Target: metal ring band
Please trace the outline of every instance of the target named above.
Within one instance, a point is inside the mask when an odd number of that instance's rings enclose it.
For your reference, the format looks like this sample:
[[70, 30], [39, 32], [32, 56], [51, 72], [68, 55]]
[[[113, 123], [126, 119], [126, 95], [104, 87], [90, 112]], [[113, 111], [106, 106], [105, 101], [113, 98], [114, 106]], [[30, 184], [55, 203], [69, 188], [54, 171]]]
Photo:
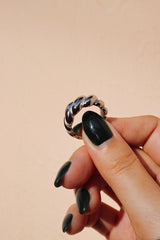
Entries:
[[108, 112], [108, 109], [104, 106], [104, 102], [98, 99], [95, 95], [92, 95], [88, 97], [82, 96], [78, 97], [75, 101], [68, 104], [65, 111], [64, 125], [69, 135], [78, 139], [82, 139], [82, 136], [77, 134], [77, 133], [73, 131], [72, 124], [73, 126], [74, 116], [84, 107], [89, 107], [93, 105], [99, 107], [100, 109], [100, 113], [103, 118], [106, 119], [106, 116]]

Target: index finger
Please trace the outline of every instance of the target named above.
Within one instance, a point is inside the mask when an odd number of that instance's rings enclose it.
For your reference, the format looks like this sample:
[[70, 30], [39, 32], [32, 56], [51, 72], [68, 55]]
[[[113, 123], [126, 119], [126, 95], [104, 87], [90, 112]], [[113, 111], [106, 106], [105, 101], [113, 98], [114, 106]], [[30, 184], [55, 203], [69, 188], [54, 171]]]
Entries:
[[160, 140], [159, 142], [160, 136], [160, 120], [158, 117], [150, 115], [145, 115], [147, 116], [130, 117], [126, 118], [109, 118], [107, 119], [121, 135], [129, 145], [135, 146], [137, 147], [142, 146], [144, 151], [159, 165], [160, 165]]
[[87, 182], [92, 175], [95, 169], [95, 167], [91, 158], [85, 146], [82, 146], [76, 150], [72, 155], [69, 161], [64, 164], [60, 169], [55, 180], [55, 184], [54, 182], [55, 187], [58, 187], [62, 185], [66, 188], [71, 189], [76, 188], [79, 186], [81, 186]]

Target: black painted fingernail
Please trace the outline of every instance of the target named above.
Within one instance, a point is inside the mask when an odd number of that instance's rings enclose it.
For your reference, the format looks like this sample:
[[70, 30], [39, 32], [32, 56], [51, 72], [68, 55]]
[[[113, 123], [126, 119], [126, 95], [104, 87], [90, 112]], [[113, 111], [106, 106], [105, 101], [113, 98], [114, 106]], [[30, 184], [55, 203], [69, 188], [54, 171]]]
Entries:
[[82, 136], [82, 123], [80, 123], [76, 125], [73, 129], [74, 133], [75, 132], [80, 136]]
[[113, 135], [105, 120], [99, 115], [97, 113], [90, 111], [86, 111], [88, 112], [85, 112], [82, 118], [82, 122], [83, 128], [86, 134], [91, 141], [94, 145], [99, 145], [101, 144], [112, 137]]
[[78, 189], [78, 190], [76, 194], [76, 200], [78, 208], [80, 214], [84, 214], [86, 211], [88, 207], [90, 199], [90, 195], [88, 191], [89, 190], [83, 189], [85, 188], [82, 188]]
[[69, 168], [71, 164], [71, 161], [67, 161], [60, 169], [55, 180], [54, 185], [56, 187], [60, 187], [61, 185], [61, 180], [64, 175], [65, 175]]
[[66, 232], [66, 231], [68, 228], [72, 220], [73, 216], [73, 214], [67, 214], [64, 219], [62, 225], [62, 231], [65, 232]]

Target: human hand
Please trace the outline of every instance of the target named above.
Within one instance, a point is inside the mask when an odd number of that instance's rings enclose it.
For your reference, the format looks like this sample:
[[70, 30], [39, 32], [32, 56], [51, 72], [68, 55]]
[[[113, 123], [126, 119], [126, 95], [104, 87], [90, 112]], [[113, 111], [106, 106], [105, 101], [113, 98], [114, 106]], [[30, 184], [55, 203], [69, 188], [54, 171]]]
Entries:
[[[109, 240], [133, 240], [137, 239], [144, 240], [156, 240], [160, 239], [160, 169], [160, 120], [153, 116], [145, 116], [130, 118], [108, 118], [107, 125], [98, 114], [91, 112], [86, 112], [83, 117], [83, 138], [85, 145], [80, 148], [74, 153], [70, 159], [71, 163], [65, 164], [57, 176], [55, 183], [58, 187], [59, 182], [66, 188], [75, 189], [77, 204], [72, 205], [67, 212], [68, 214], [63, 223], [64, 230], [71, 234], [79, 232], [86, 226], [92, 227], [98, 231]], [[101, 202], [100, 191], [103, 191], [116, 201], [120, 207], [120, 212], [106, 204]]]

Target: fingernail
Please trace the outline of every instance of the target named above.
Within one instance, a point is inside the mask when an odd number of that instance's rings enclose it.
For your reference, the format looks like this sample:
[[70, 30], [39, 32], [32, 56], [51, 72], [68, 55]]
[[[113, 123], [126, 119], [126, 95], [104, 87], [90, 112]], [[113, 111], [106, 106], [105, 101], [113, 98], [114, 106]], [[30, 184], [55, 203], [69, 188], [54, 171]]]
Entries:
[[73, 214], [67, 214], [64, 219], [62, 225], [62, 231], [65, 232], [66, 232], [66, 231], [68, 228], [72, 220], [73, 216]]
[[80, 136], [82, 136], [82, 123], [80, 123], [76, 125], [73, 129], [74, 133], [75, 132]]
[[54, 185], [56, 187], [60, 187], [61, 185], [61, 180], [68, 170], [71, 164], [71, 161], [67, 161], [60, 169], [55, 180]]
[[86, 211], [88, 207], [90, 199], [90, 195], [88, 191], [89, 190], [83, 189], [85, 188], [82, 188], [78, 189], [78, 190], [76, 194], [76, 200], [78, 208], [80, 214], [84, 214]]
[[99, 115], [97, 113], [90, 111], [86, 111], [88, 112], [85, 112], [82, 118], [82, 122], [83, 128], [86, 134], [91, 141], [94, 145], [99, 145], [101, 144], [112, 137], [113, 135], [105, 120]]

